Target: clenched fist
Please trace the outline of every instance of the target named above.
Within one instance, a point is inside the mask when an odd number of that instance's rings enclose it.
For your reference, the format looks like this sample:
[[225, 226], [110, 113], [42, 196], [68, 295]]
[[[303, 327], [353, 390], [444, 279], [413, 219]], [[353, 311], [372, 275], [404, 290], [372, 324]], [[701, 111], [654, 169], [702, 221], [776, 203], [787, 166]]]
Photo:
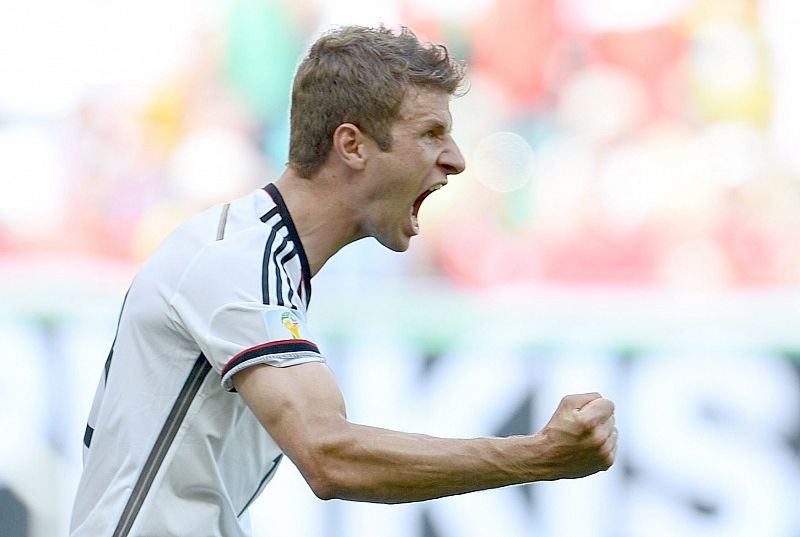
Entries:
[[614, 403], [597, 393], [565, 396], [547, 425], [539, 432], [544, 446], [544, 458], [554, 479], [583, 477], [601, 471], [607, 470], [614, 462], [617, 448], [617, 433], [614, 416]]

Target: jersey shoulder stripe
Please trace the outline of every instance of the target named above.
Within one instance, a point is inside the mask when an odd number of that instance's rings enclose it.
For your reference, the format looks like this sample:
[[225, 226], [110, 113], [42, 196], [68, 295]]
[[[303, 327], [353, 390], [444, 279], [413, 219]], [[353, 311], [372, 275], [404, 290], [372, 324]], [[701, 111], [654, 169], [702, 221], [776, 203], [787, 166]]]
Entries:
[[[307, 308], [310, 302], [311, 292], [311, 272], [307, 257], [292, 218], [282, 196], [275, 185], [270, 183], [263, 188], [274, 202], [276, 206], [261, 218], [266, 218], [265, 222], [269, 223], [272, 217], [267, 216], [275, 209], [277, 209], [282, 227], [285, 227], [287, 233], [286, 237], [292, 243], [293, 249], [296, 249], [300, 265], [301, 281], [297, 283], [297, 291], [301, 296], [306, 308]], [[291, 256], [287, 258], [286, 262], [292, 260]]]
[[289, 283], [287, 296], [288, 302], [291, 308], [296, 310], [299, 309], [298, 305], [295, 301], [294, 285], [291, 276], [287, 270], [287, 266], [288, 262], [297, 256], [297, 250], [293, 248], [280, 259], [280, 265], [284, 273], [285, 278]]
[[274, 304], [278, 301], [275, 301], [277, 282], [270, 278], [270, 272], [269, 268], [272, 257], [272, 253], [277, 235], [277, 229], [274, 225], [270, 230], [269, 234], [266, 240], [263, 256], [261, 277], [262, 293], [262, 302], [265, 304]]
[[[278, 256], [282, 253], [289, 244], [288, 237], [283, 237], [283, 238], [279, 245], [273, 249], [272, 260], [275, 272], [277, 306], [285, 306], [286, 302], [284, 299], [284, 291], [283, 278], [285, 274], [288, 279], [286, 274], [278, 260]], [[289, 287], [289, 281], [286, 287]]]

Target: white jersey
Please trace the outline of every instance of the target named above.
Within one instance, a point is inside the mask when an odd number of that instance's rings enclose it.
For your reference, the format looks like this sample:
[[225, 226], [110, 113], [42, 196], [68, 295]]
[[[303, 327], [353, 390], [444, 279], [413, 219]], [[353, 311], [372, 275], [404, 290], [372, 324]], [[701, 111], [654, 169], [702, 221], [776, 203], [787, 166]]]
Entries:
[[125, 298], [114, 342], [102, 374], [84, 436], [84, 468], [72, 513], [71, 536], [183, 536], [247, 536], [251, 532], [246, 510], [274, 473], [283, 454], [232, 386], [232, 375], [257, 363], [281, 367], [313, 361], [324, 361], [306, 326], [305, 313], [311, 293], [309, 265], [295, 228], [277, 188], [271, 184], [228, 205], [212, 208], [189, 220], [169, 236], [137, 274]]

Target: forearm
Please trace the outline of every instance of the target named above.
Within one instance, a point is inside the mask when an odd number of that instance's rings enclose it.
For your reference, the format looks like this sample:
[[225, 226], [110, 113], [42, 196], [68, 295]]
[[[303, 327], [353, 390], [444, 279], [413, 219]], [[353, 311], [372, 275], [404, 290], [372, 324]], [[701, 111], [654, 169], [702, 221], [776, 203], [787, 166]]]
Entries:
[[311, 485], [320, 497], [387, 503], [398, 503], [424, 500], [509, 485], [554, 478], [546, 463], [546, 443], [541, 433], [533, 436], [500, 438], [449, 439], [399, 432], [349, 423], [318, 443], [318, 467], [322, 475], [318, 486]]
[[581, 477], [606, 469], [613, 463], [616, 450], [616, 434], [612, 403], [596, 394], [566, 396], [546, 427], [534, 435], [501, 438], [445, 439], [354, 424], [347, 420], [342, 397], [329, 370], [323, 364], [305, 364], [282, 369], [265, 366], [248, 368], [234, 376], [234, 384], [274, 440], [296, 465], [316, 494], [323, 499], [337, 498], [388, 503], [410, 502], [534, 481]]

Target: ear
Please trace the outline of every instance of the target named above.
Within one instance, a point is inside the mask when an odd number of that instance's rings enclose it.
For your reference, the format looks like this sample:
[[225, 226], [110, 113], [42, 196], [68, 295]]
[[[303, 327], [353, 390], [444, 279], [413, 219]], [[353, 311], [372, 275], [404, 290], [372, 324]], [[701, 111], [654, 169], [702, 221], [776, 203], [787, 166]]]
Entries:
[[356, 126], [350, 123], [343, 123], [338, 126], [334, 132], [332, 143], [332, 148], [341, 161], [349, 167], [355, 170], [363, 170], [366, 164], [366, 160], [370, 153], [371, 148], [370, 144], [374, 144], [371, 139]]

